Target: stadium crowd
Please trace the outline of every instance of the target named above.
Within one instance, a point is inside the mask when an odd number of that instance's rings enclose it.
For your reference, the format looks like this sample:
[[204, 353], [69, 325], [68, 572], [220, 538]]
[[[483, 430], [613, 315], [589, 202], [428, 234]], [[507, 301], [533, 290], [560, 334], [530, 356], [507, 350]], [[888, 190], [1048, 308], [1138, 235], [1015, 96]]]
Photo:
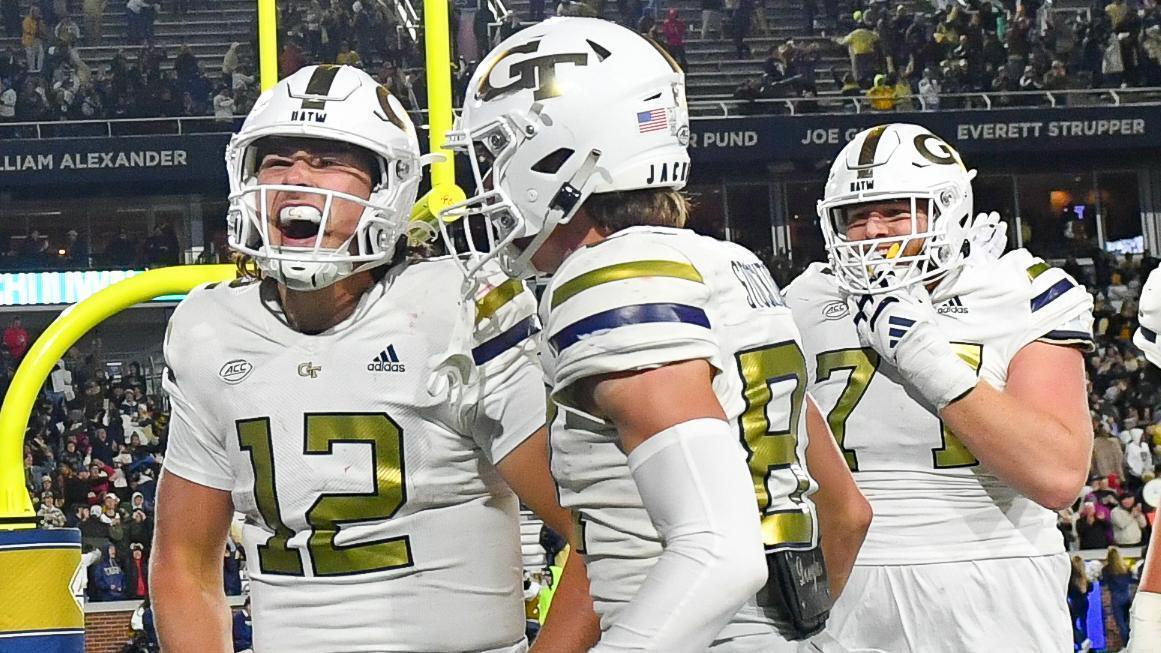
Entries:
[[[24, 446], [25, 481], [41, 528], [78, 528], [81, 532], [87, 576], [87, 597], [92, 601], [138, 600], [148, 595], [148, 563], [152, 538], [156, 483], [165, 449], [168, 419], [163, 399], [154, 391], [138, 363], [131, 363], [118, 375], [109, 374], [100, 338], [93, 338], [84, 349], [74, 346], [58, 364], [46, 383], [30, 419]], [[33, 340], [17, 317], [4, 329], [0, 354], [0, 394], [6, 393], [15, 369]], [[241, 548], [232, 544], [224, 553], [223, 570], [227, 594], [241, 594]]]
[[180, 255], [180, 247], [178, 237], [172, 225], [159, 222], [147, 236], [122, 227], [114, 231], [99, 234], [95, 249], [76, 229], [70, 229], [62, 234], [50, 236], [36, 228], [21, 236], [13, 237], [0, 234], [0, 244], [7, 240], [6, 249], [0, 249], [0, 271], [29, 271], [90, 269], [95, 266], [104, 269], [152, 268], [178, 264]]
[[[1156, 0], [1095, 0], [1087, 11], [1049, 11], [1051, 4], [1037, 1], [961, 0], [917, 14], [913, 4], [893, 6], [883, 0], [855, 2], [856, 11], [841, 17], [838, 2], [802, 2], [805, 36], [831, 36], [831, 42], [785, 40], [766, 51], [762, 78], [747, 81], [734, 92], [739, 99], [817, 97], [817, 66], [825, 50], [846, 48], [850, 65], [829, 70], [840, 96], [860, 98], [876, 110], [904, 110], [922, 107], [932, 110], [970, 102], [940, 95], [973, 92], [1010, 92], [1161, 85], [1161, 11]], [[2, 21], [9, 37], [20, 36], [20, 44], [0, 52], [0, 121], [45, 122], [82, 119], [210, 116], [225, 123], [249, 110], [257, 96], [256, 35], [249, 43], [233, 43], [220, 62], [208, 65], [184, 45], [171, 49], [155, 42], [153, 24], [163, 4], [132, 0], [126, 8], [129, 47], [120, 50], [107, 65], [90, 66], [76, 47], [102, 42], [101, 17], [107, 0], [84, 0], [81, 21], [71, 15], [66, 0], [37, 0], [23, 13], [19, 0], [3, 0]], [[280, 5], [279, 71], [283, 77], [310, 63], [331, 62], [362, 67], [391, 89], [409, 110], [422, 108], [426, 102], [419, 47], [388, 5], [368, 0], [300, 0]], [[768, 30], [764, 3], [754, 0], [703, 0], [701, 25], [687, 25], [675, 9], [664, 10], [663, 3], [619, 0], [615, 17], [624, 24], [658, 40], [685, 66], [685, 39], [694, 37], [731, 39], [738, 58], [750, 58], [749, 36]], [[454, 84], [461, 93], [480, 56], [499, 40], [550, 14], [609, 16], [604, 0], [564, 0], [555, 6], [533, 0], [526, 15], [495, 16], [483, 1], [475, 9], [453, 2], [450, 18], [455, 65]], [[999, 106], [1045, 103], [1043, 97], [1001, 96]], [[180, 15], [189, 9], [189, 0], [180, 0], [164, 9]]]
[[[890, 6], [887, 2], [871, 3], [834, 28], [846, 32], [832, 43], [846, 47], [850, 67], [834, 66], [830, 72], [841, 96], [865, 99], [872, 109], [883, 111], [920, 109], [919, 96], [926, 110], [966, 106], [969, 99], [939, 97], [948, 94], [987, 92], [1001, 94], [992, 106], [1012, 106], [1047, 103], [1046, 98], [1004, 94], [1023, 92], [1161, 85], [1161, 10], [1155, 0], [1105, 2], [1097, 0], [1085, 11], [1051, 10], [1051, 3], [966, 0], [948, 3], [930, 13], [916, 13], [905, 5]], [[811, 97], [819, 95], [814, 70], [819, 57], [819, 44], [799, 45], [792, 40], [768, 49], [762, 79], [747, 81], [734, 94], [741, 99]], [[812, 2], [805, 9], [812, 25], [819, 25]]]

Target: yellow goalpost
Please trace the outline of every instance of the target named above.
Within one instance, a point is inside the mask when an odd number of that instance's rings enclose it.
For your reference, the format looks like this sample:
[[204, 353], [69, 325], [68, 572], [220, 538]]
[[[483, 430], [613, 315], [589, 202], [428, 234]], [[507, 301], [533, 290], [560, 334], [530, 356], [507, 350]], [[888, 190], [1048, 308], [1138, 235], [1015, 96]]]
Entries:
[[[82, 651], [84, 619], [79, 579], [86, 571], [80, 567], [80, 538], [77, 529], [36, 530], [36, 517], [24, 483], [23, 440], [27, 424], [42, 384], [68, 349], [97, 324], [129, 307], [163, 295], [184, 294], [200, 284], [236, 278], [235, 265], [186, 265], [148, 271], [109, 287], [66, 309], [46, 330], [25, 355], [0, 406], [0, 570], [0, 637], [4, 650], [16, 653], [54, 645], [53, 651]], [[413, 219], [434, 221], [440, 209], [465, 198], [463, 191], [456, 186], [453, 157], [442, 149], [446, 131], [452, 127], [451, 62], [447, 3], [442, 0], [425, 0], [424, 15], [430, 151], [446, 155], [431, 165], [432, 190], [418, 201], [412, 212]], [[267, 90], [278, 82], [277, 15], [275, 0], [258, 0], [259, 36], [259, 61], [262, 90]]]

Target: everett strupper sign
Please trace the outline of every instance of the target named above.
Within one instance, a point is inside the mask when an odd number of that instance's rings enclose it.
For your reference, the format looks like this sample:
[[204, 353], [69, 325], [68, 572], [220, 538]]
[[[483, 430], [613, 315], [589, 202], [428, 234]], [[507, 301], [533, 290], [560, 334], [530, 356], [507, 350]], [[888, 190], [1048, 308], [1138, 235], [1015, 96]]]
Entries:
[[697, 119], [692, 122], [691, 144], [695, 178], [700, 164], [732, 165], [782, 161], [814, 161], [831, 159], [858, 131], [887, 122], [913, 122], [925, 126], [965, 154], [1022, 154], [1080, 152], [1094, 154], [1161, 148], [1161, 108], [1147, 105], [1070, 108], [1030, 108], [960, 111], [841, 114]]
[[171, 181], [221, 182], [225, 192], [224, 149], [229, 137], [229, 133], [162, 136], [137, 136], [99, 138], [0, 139], [0, 188], [28, 185], [65, 185], [79, 183], [151, 183]]

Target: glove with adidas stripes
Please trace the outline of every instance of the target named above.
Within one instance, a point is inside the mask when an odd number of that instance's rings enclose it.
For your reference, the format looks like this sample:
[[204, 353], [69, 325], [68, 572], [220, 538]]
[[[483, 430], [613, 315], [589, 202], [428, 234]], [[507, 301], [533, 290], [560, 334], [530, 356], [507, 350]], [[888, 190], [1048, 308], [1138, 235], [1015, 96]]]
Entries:
[[[955, 352], [936, 322], [936, 314], [926, 291], [919, 283], [882, 294], [856, 296], [857, 313], [854, 318], [861, 344], [872, 348], [884, 359], [893, 365], [919, 395], [938, 411], [974, 388], [978, 380], [976, 374]], [[882, 287], [894, 281], [894, 274], [886, 264], [875, 280]]]
[[988, 213], [979, 213], [972, 222], [969, 228], [970, 250], [972, 256], [979, 256], [987, 260], [995, 260], [1002, 256], [1007, 245], [1007, 224], [1003, 221], [998, 213], [993, 211]]

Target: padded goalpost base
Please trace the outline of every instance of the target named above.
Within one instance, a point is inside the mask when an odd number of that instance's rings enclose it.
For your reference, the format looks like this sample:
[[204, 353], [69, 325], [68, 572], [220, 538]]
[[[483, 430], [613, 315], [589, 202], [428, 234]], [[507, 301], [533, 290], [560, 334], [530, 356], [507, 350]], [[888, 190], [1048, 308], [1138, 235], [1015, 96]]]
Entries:
[[7, 653], [84, 653], [84, 622], [82, 580], [86, 571], [81, 565], [81, 535], [78, 529], [21, 530], [0, 530], [0, 595], [0, 651]]

